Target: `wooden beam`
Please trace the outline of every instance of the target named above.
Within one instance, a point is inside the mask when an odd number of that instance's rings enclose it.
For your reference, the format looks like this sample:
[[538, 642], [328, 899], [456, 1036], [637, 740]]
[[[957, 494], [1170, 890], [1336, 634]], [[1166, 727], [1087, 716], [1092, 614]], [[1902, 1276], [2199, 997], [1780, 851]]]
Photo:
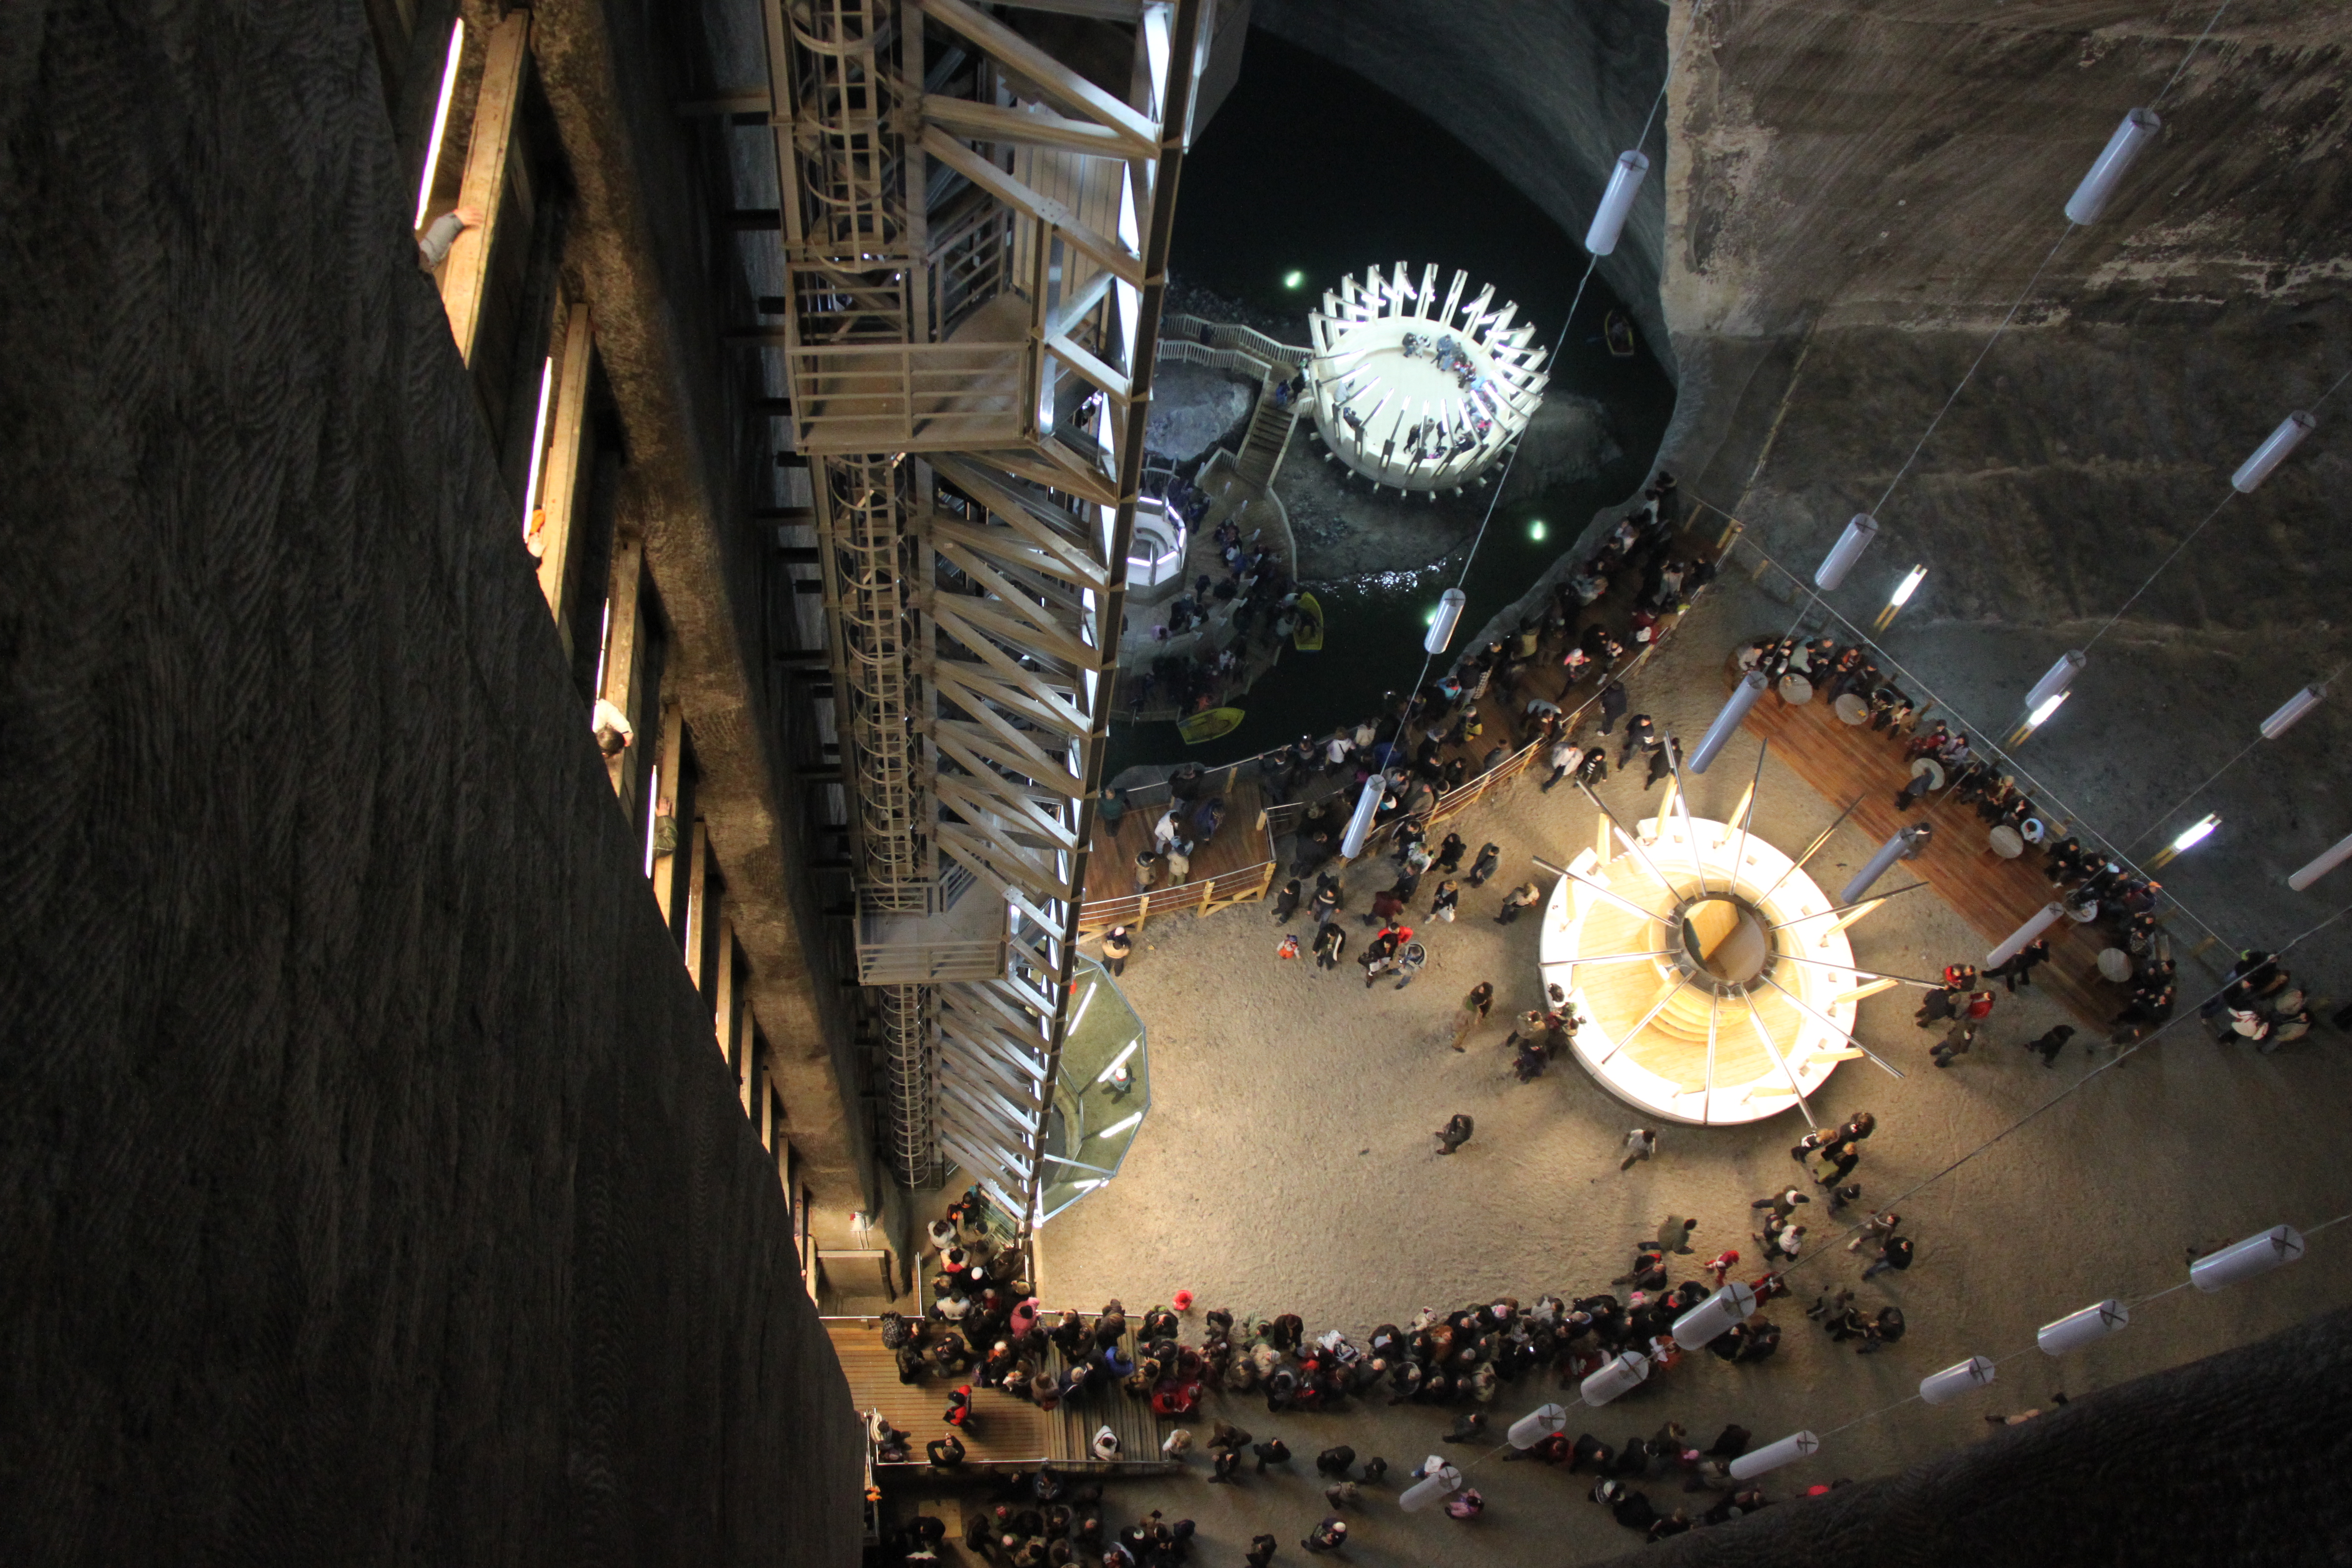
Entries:
[[1033, 112], [937, 95], [922, 99], [920, 119], [924, 123], [937, 125], [956, 136], [999, 144], [1021, 142], [1124, 161], [1152, 156], [1152, 153], [1112, 128], [1049, 112]]
[[530, 12], [518, 9], [491, 30], [457, 205], [480, 213], [481, 222], [459, 233], [446, 258], [443, 286], [444, 301], [453, 337], [463, 361], [471, 365], [486, 296], [488, 268], [508, 181], [509, 154], [528, 58]]
[[[667, 793], [673, 803], [672, 821], [674, 833], [677, 807], [689, 799], [684, 791], [684, 728], [682, 706], [673, 701], [665, 705], [657, 763], [662, 792]], [[652, 878], [654, 892], [666, 926], [676, 929], [673, 912], [677, 890], [677, 855], [674, 848], [670, 853], [656, 855]], [[658, 814], [658, 795], [655, 804]]]
[[729, 1034], [736, 1014], [735, 958], [737, 947], [731, 917], [722, 912], [719, 921], [713, 966], [717, 970], [705, 992], [712, 1005], [715, 1039], [723, 1061], [729, 1058], [732, 1042]]
[[1124, 133], [1139, 149], [1131, 155], [1140, 159], [1157, 159], [1159, 130], [1147, 117], [1008, 27], [961, 0], [921, 0], [920, 9], [947, 28], [958, 34], [1028, 82], [1061, 109]]
[[698, 991], [703, 989], [704, 953], [709, 944], [706, 921], [711, 913], [708, 901], [709, 847], [707, 825], [698, 820], [692, 827], [690, 837], [686, 937], [684, 961], [689, 978]]
[[543, 459], [545, 466], [540, 491], [544, 521], [541, 531], [542, 552], [539, 565], [540, 586], [568, 647], [572, 640], [564, 600], [569, 545], [572, 535], [583, 439], [593, 342], [590, 306], [583, 302], [572, 307], [562, 342], [551, 437]]
[[[598, 696], [613, 703], [635, 726], [640, 716], [629, 711], [636, 649], [640, 583], [643, 572], [643, 540], [630, 539], [615, 543], [606, 600], [609, 621], [604, 661], [604, 679]], [[614, 791], [626, 806], [625, 777], [631, 752], [627, 749], [605, 762]]]
[[1070, 244], [1131, 285], [1140, 289], [1146, 282], [1140, 259], [1122, 245], [1097, 233], [1066, 205], [1043, 195], [982, 157], [936, 125], [927, 128], [922, 138], [923, 150], [962, 174], [993, 198], [1055, 229]]

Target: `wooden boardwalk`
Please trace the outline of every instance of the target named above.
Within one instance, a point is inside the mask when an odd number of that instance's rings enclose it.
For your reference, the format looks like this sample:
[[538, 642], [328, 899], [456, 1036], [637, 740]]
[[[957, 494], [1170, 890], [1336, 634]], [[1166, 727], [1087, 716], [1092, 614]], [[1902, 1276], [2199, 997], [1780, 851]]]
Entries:
[[[1884, 890], [1920, 879], [1983, 937], [1989, 951], [2057, 895], [2042, 874], [2041, 853], [2032, 846], [2017, 859], [2004, 859], [1989, 847], [1989, 830], [1971, 805], [1949, 801], [1939, 791], [1909, 814], [1896, 810], [1895, 795], [1910, 778], [1901, 742], [1889, 733], [1843, 723], [1825, 700], [1792, 705], [1770, 692], [1750, 710], [1746, 726], [1769, 742], [1772, 755], [1803, 778], [1835, 811], [1862, 797], [1847, 824], [1875, 842], [1883, 842], [1907, 823], [1932, 822], [1936, 833], [1919, 859], [1899, 863], [1877, 885]], [[2101, 978], [2095, 959], [2111, 942], [2102, 927], [2063, 920], [2049, 931], [2053, 958], [2034, 972], [2033, 984], [2066, 1006], [2081, 1023], [2104, 1030], [2126, 1000], [2126, 990]], [[1949, 958], [1982, 963], [1983, 950]]]
[[[1128, 1475], [1163, 1466], [1157, 1419], [1148, 1405], [1117, 1391], [1078, 1405], [1066, 1402], [1050, 1413], [998, 1390], [974, 1385], [976, 1421], [959, 1435], [966, 1448], [966, 1466], [1033, 1466], [1047, 1461], [1065, 1470], [1117, 1470]], [[915, 1385], [900, 1384], [894, 1353], [882, 1344], [879, 1319], [828, 1317], [824, 1321], [860, 1415], [877, 1409], [892, 1425], [909, 1434], [916, 1458], [910, 1465], [876, 1467], [883, 1471], [924, 1468], [924, 1445], [950, 1430], [944, 1419], [949, 1390], [971, 1380], [929, 1376]], [[1093, 1436], [1107, 1424], [1119, 1436], [1123, 1457], [1113, 1468], [1095, 1460], [1090, 1450]], [[1128, 1355], [1135, 1353], [1132, 1331], [1124, 1342]], [[1058, 1352], [1052, 1352], [1055, 1371], [1064, 1365]]]

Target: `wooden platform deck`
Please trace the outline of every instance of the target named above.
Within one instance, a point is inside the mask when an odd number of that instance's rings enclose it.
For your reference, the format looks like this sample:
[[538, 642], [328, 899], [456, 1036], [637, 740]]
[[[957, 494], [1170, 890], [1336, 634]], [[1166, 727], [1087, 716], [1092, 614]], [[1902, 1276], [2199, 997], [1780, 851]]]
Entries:
[[[1081, 1405], [1066, 1403], [1051, 1413], [996, 1390], [974, 1386], [975, 1423], [958, 1434], [966, 1447], [966, 1467], [1014, 1467], [1050, 1462], [1062, 1469], [1141, 1473], [1162, 1466], [1157, 1419], [1147, 1405], [1118, 1392]], [[918, 1458], [910, 1465], [876, 1466], [880, 1472], [924, 1469], [923, 1446], [949, 1430], [944, 1419], [948, 1393], [961, 1382], [933, 1376], [910, 1386], [898, 1381], [895, 1354], [882, 1344], [879, 1319], [828, 1317], [824, 1321], [859, 1414], [878, 1410], [892, 1425], [908, 1433]], [[1096, 1431], [1107, 1424], [1120, 1436], [1123, 1458], [1108, 1467], [1093, 1458], [1090, 1447]], [[1125, 1344], [1129, 1354], [1135, 1350], [1131, 1332]], [[1055, 1369], [1063, 1367], [1057, 1352], [1054, 1354]]]
[[[1795, 771], [1836, 812], [1859, 796], [1862, 802], [1846, 822], [1874, 841], [1882, 842], [1909, 822], [1933, 822], [1936, 834], [1918, 860], [1899, 863], [1878, 885], [1890, 889], [1920, 879], [1984, 938], [1985, 950], [2003, 940], [2056, 895], [2042, 871], [2042, 855], [2032, 846], [2017, 859], [2003, 859], [1988, 847], [1989, 829], [1971, 806], [1932, 794], [1916, 811], [1898, 812], [1895, 798], [1910, 776], [1900, 742], [1888, 733], [1844, 724], [1824, 700], [1791, 706], [1772, 692], [1752, 708], [1746, 726], [1768, 741], [1773, 756]], [[2096, 957], [2110, 942], [2101, 927], [2062, 921], [2050, 932], [2052, 959], [2034, 972], [2033, 984], [2066, 1006], [2084, 1024], [2103, 1029], [2126, 1003], [2126, 992], [2099, 976]], [[1948, 957], [1981, 964], [1984, 950]]]

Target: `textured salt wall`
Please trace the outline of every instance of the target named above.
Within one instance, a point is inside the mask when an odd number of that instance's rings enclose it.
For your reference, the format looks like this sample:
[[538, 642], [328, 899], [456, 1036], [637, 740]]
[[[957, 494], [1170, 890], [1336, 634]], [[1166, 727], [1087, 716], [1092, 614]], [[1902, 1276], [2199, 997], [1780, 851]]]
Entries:
[[0, 528], [0, 801], [15, 836], [0, 921], [0, 1562], [846, 1563], [857, 1549], [854, 1412], [796, 1273], [785, 1205], [645, 888], [585, 731], [438, 304], [409, 252], [403, 187], [358, 7], [273, 0], [219, 8], [65, 0], [0, 10], [0, 227], [12, 247], [0, 308], [0, 426], [8, 481]]
[[[2107, 1390], [1899, 1475], [1776, 1506], [1727, 1526], [1694, 1531], [1611, 1561], [1613, 1568], [1813, 1568], [1822, 1563], [1868, 1563], [1873, 1568], [1975, 1568], [2005, 1563], [2319, 1564], [2343, 1563], [2352, 1532], [2352, 1506], [2339, 1479], [2352, 1455], [2352, 1431], [2341, 1415], [2352, 1385], [2352, 1314], [2338, 1311], [2254, 1344]], [[1763, 1482], [1774, 1496], [1839, 1472], [1818, 1459]], [[1672, 1484], [1646, 1489], [1664, 1510], [1686, 1501]]]

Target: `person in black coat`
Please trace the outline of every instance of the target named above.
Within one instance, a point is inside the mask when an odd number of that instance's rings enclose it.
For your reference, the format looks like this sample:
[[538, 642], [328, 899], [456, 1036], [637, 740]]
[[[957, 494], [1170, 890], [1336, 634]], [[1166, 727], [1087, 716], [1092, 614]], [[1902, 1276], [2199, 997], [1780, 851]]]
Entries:
[[1603, 717], [1601, 732], [1604, 735], [1611, 734], [1615, 721], [1625, 714], [1629, 700], [1621, 682], [1612, 682], [1600, 693], [1600, 706]]

